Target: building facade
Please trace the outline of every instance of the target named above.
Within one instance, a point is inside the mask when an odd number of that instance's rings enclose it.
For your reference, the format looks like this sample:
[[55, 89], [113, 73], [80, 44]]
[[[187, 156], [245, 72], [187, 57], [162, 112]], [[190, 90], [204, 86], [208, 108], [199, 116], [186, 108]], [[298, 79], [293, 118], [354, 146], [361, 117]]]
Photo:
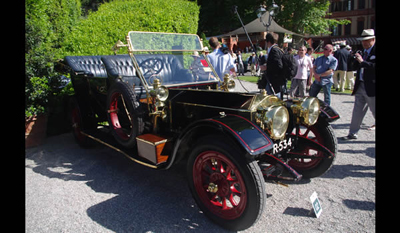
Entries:
[[329, 13], [326, 18], [336, 19], [340, 20], [345, 19], [349, 20], [351, 23], [344, 25], [338, 25], [337, 27], [331, 28], [332, 34], [326, 35], [311, 36], [308, 42], [313, 48], [317, 47], [321, 40], [326, 44], [328, 43], [335, 44], [341, 41], [346, 41], [348, 45], [352, 46], [353, 50], [361, 48], [361, 42], [355, 39], [359, 37], [364, 29], [376, 29], [375, 8], [375, 4], [376, 0], [330, 0], [331, 4], [330, 5]]

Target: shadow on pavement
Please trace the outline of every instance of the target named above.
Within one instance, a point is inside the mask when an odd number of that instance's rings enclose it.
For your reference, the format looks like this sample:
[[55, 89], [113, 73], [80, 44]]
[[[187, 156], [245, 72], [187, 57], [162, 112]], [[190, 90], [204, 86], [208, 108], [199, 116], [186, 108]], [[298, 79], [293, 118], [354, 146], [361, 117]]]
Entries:
[[[117, 194], [117, 196], [92, 206], [86, 210], [88, 216], [94, 221], [108, 229], [117, 232], [145, 232], [149, 231], [156, 232], [184, 232], [196, 230], [203, 232], [229, 232], [224, 229], [212, 223], [198, 208], [189, 190], [185, 176], [185, 163], [179, 164], [170, 170], [155, 170], [136, 164], [118, 153], [102, 145], [98, 145], [92, 149], [82, 149], [75, 143], [72, 134], [65, 134], [47, 138], [47, 144], [38, 147], [26, 150], [26, 158], [34, 161], [34, 165], [25, 165], [35, 172], [44, 176], [68, 181], [85, 181], [90, 188], [97, 193], [108, 193]], [[87, 193], [78, 193], [79, 195], [91, 195]], [[73, 195], [77, 195], [75, 191]]]
[[348, 199], [344, 199], [343, 202], [348, 208], [362, 210], [368, 211], [372, 211], [375, 210], [375, 204], [374, 202], [366, 201], [352, 200]]
[[323, 178], [343, 179], [347, 177], [351, 177], [370, 178], [375, 177], [375, 166], [366, 166], [350, 164], [346, 164], [344, 165], [333, 165], [329, 171], [322, 176], [320, 177]]

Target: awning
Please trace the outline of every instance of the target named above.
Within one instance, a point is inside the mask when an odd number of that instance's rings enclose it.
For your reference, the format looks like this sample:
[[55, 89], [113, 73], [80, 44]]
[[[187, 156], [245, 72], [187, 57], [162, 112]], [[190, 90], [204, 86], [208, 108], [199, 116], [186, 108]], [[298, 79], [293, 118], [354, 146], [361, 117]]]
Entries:
[[[265, 32], [266, 28], [260, 20], [261, 19], [257, 18], [256, 19], [245, 25], [245, 27], [248, 33]], [[271, 32], [280, 33], [293, 34], [299, 36], [304, 37], [303, 35], [295, 33], [284, 28], [280, 26], [272, 19], [271, 25], [269, 27], [269, 31]], [[233, 31], [220, 35], [216, 36], [216, 37], [220, 37], [236, 35], [245, 34], [243, 27], [241, 27]], [[262, 18], [264, 22], [268, 22], [269, 14], [269, 12], [267, 12], [262, 15]]]
[[358, 45], [362, 43], [360, 41], [355, 38], [357, 37], [348, 37], [346, 38], [331, 38], [332, 45], [333, 44], [339, 44], [344, 41], [346, 42], [346, 45]]

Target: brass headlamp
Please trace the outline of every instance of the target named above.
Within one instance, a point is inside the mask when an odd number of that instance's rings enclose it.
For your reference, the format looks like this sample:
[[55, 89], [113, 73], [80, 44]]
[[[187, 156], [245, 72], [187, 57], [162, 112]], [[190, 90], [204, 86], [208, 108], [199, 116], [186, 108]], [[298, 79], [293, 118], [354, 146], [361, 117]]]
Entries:
[[314, 125], [317, 121], [320, 113], [320, 108], [319, 101], [317, 98], [313, 97], [307, 97], [303, 99], [295, 99], [293, 100], [294, 104], [291, 107], [293, 113], [297, 116], [299, 123], [302, 123], [308, 126]]
[[266, 130], [271, 138], [276, 140], [283, 139], [287, 130], [289, 123], [289, 113], [283, 102], [275, 96], [271, 95], [266, 95], [266, 93], [262, 93], [256, 97], [253, 102], [251, 109], [256, 110], [255, 119], [257, 124], [259, 124], [262, 129]]

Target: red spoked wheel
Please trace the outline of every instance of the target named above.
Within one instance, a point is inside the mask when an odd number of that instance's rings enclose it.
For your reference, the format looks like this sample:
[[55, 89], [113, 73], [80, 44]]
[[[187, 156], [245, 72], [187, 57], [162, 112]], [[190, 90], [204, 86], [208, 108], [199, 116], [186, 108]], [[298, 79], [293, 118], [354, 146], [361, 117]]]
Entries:
[[[291, 159], [288, 163], [288, 165], [295, 169], [298, 172], [303, 175], [303, 178], [312, 178], [320, 176], [330, 169], [334, 162], [335, 156], [330, 156], [320, 149], [312, 146], [312, 143], [308, 144], [300, 144], [293, 150], [288, 153], [295, 156], [297, 155], [300, 158]], [[300, 137], [316, 144], [322, 145], [335, 155], [337, 152], [337, 140], [334, 134], [334, 132], [331, 126], [323, 120], [319, 120], [316, 124], [308, 127], [304, 126], [300, 127], [299, 137]], [[294, 130], [292, 134], [295, 134], [295, 130]]]
[[81, 111], [81, 109], [75, 97], [72, 97], [69, 104], [72, 130], [73, 135], [76, 141], [81, 147], [85, 148], [89, 148], [93, 146], [94, 145], [93, 141], [84, 135], [83, 135], [81, 131], [85, 129], [94, 129], [97, 127], [97, 123], [84, 116]]
[[190, 189], [195, 200], [199, 207], [211, 220], [225, 228], [232, 230], [243, 230], [253, 225], [260, 217], [265, 204], [265, 191], [264, 180], [260, 169], [256, 160], [249, 160], [245, 158], [245, 152], [237, 147], [236, 144], [221, 137], [213, 136], [209, 136], [198, 141], [190, 155], [188, 160], [187, 171], [188, 180]]
[[79, 108], [76, 106], [72, 109], [71, 114], [71, 119], [73, 134], [75, 138], [78, 142], [83, 142], [86, 137], [81, 133], [82, 121], [80, 115]]
[[[305, 145], [307, 146], [302, 146], [302, 148], [303, 149], [294, 151], [290, 154], [295, 154], [305, 156], [309, 156], [310, 158], [302, 158], [294, 159], [290, 160], [289, 165], [296, 169], [297, 170], [308, 170], [313, 168], [318, 165], [321, 161], [324, 153], [312, 147]], [[300, 128], [299, 137], [303, 137], [321, 144], [324, 144], [323, 141], [324, 140], [321, 135], [316, 129], [314, 126], [306, 127], [302, 125]], [[313, 157], [318, 157], [316, 158], [311, 158], [311, 155]]]
[[111, 96], [109, 110], [111, 126], [112, 126], [117, 136], [122, 140], [128, 140], [132, 134], [133, 134], [135, 129], [133, 126], [133, 122], [132, 120], [133, 116], [131, 116], [129, 112], [126, 111], [127, 107], [123, 96], [122, 93], [118, 92], [114, 92]]
[[240, 217], [246, 207], [247, 197], [247, 191], [242, 177], [237, 167], [224, 155], [218, 152], [212, 151], [207, 151], [200, 154], [197, 158], [194, 165], [193, 170], [194, 184], [197, 192], [201, 200], [213, 214], [225, 219], [234, 219]]
[[107, 102], [108, 110], [107, 108], [108, 117], [108, 121], [113, 135], [117, 142], [123, 146], [127, 148], [134, 148], [136, 145], [136, 136], [142, 134], [144, 127], [144, 123], [142, 117], [142, 113], [140, 104], [137, 98], [132, 86], [127, 83], [120, 81], [116, 81], [111, 87], [108, 92]]

